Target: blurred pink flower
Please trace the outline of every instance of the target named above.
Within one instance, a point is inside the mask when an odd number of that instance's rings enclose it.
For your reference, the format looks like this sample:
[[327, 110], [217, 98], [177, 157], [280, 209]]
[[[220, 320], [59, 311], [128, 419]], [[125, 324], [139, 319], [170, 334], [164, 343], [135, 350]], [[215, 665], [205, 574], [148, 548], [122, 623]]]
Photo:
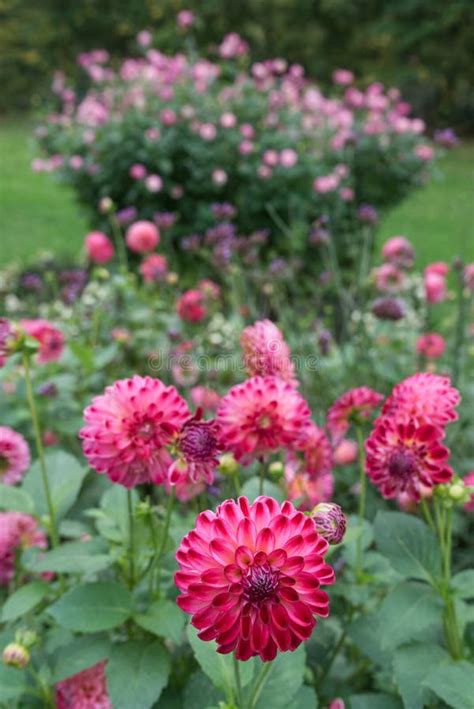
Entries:
[[90, 261], [97, 264], [102, 264], [110, 262], [114, 256], [114, 246], [110, 239], [102, 232], [95, 231], [86, 235], [84, 243], [87, 255]]
[[440, 357], [444, 354], [446, 347], [445, 339], [439, 333], [426, 333], [419, 336], [416, 345], [416, 349], [417, 353], [429, 359], [436, 359]]

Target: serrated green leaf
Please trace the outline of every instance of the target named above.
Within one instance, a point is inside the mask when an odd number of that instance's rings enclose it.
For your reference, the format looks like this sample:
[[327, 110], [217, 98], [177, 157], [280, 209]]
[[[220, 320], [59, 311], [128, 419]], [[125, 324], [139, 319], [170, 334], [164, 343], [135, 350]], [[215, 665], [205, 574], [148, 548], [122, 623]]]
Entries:
[[92, 633], [113, 628], [125, 622], [132, 615], [132, 600], [129, 591], [119, 584], [113, 583], [92, 583], [78, 586], [70, 590], [47, 610], [63, 628], [79, 632]]
[[425, 639], [424, 634], [429, 630], [432, 634], [442, 630], [442, 618], [443, 606], [437, 594], [428, 586], [417, 583], [403, 583], [393, 589], [385, 598], [378, 614], [381, 646], [383, 650], [391, 650], [414, 639]]
[[[215, 641], [205, 642], [199, 639], [197, 635], [197, 630], [192, 626], [188, 624], [187, 631], [187, 635], [197, 661], [206, 675], [210, 678], [214, 685], [225, 693], [231, 688], [235, 691], [236, 687], [232, 654], [224, 655], [217, 653]], [[255, 663], [253, 659], [239, 663], [241, 686], [244, 687], [252, 680]]]
[[452, 578], [451, 583], [452, 588], [458, 597], [464, 599], [469, 599], [474, 598], [474, 569], [468, 569], [458, 573]]
[[33, 498], [24, 489], [2, 484], [0, 487], [0, 509], [11, 511], [16, 511], [30, 514], [34, 514], [35, 507]]
[[53, 682], [55, 683], [72, 676], [108, 657], [110, 653], [111, 643], [108, 637], [104, 634], [98, 634], [76, 638], [69, 644], [61, 646], [58, 659], [54, 668], [53, 675]]
[[47, 552], [38, 552], [28, 549], [28, 553], [23, 555], [23, 563], [26, 568], [36, 573], [51, 571], [57, 573], [65, 573], [88, 574], [96, 573], [108, 567], [114, 562], [109, 554], [103, 553], [106, 549], [106, 544], [102, 539], [66, 543]]
[[7, 622], [11, 621], [27, 613], [37, 606], [41, 602], [48, 592], [49, 588], [47, 583], [40, 581], [34, 581], [20, 588], [7, 598], [2, 611], [2, 621]]
[[[256, 709], [267, 709], [270, 707], [277, 709], [284, 709], [293, 705], [292, 702], [303, 683], [306, 655], [304, 645], [300, 645], [294, 652], [279, 653], [274, 661], [256, 706]], [[263, 665], [261, 661], [257, 660], [256, 665], [255, 678]]]
[[420, 644], [416, 644], [403, 646], [396, 650], [393, 660], [394, 678], [403, 701], [405, 709], [422, 709], [430, 703], [427, 691], [422, 685], [430, 671], [447, 658], [447, 652], [441, 647], [434, 644]]
[[147, 611], [143, 614], [139, 614], [134, 617], [135, 622], [147, 631], [165, 639], [170, 640], [176, 644], [180, 644], [183, 639], [183, 633], [186, 622], [186, 616], [174, 602], [164, 599], [153, 603]]
[[456, 662], [452, 661], [445, 664], [441, 664], [432, 670], [423, 682], [423, 686], [431, 690], [447, 704], [454, 709], [474, 709], [474, 667], [471, 663], [464, 661]]
[[207, 676], [201, 670], [192, 674], [186, 685], [184, 692], [184, 706], [188, 709], [207, 709], [218, 706], [219, 701], [223, 698], [222, 692], [214, 686]]
[[12, 705], [6, 703], [21, 696], [27, 688], [25, 671], [10, 667], [7, 667], [0, 663], [0, 702], [5, 702], [7, 707]]
[[170, 669], [170, 660], [167, 652], [160, 642], [156, 641], [150, 644], [143, 642], [130, 642], [113, 646], [106, 668], [108, 690], [114, 709], [149, 709], [157, 702], [163, 689], [167, 685]]
[[[52, 501], [58, 519], [64, 516], [74, 503], [78, 495], [87, 471], [71, 454], [58, 450], [46, 454], [45, 459], [48, 478]], [[28, 493], [35, 502], [35, 511], [38, 516], [48, 515], [48, 506], [46, 501], [39, 462], [37, 460], [31, 467], [23, 482], [22, 488], [24, 492]]]
[[374, 530], [377, 547], [380, 553], [388, 558], [393, 568], [405, 577], [427, 581], [434, 585], [441, 574], [441, 557], [438, 541], [433, 533], [422, 521], [411, 515], [395, 512], [379, 512], [375, 518]]

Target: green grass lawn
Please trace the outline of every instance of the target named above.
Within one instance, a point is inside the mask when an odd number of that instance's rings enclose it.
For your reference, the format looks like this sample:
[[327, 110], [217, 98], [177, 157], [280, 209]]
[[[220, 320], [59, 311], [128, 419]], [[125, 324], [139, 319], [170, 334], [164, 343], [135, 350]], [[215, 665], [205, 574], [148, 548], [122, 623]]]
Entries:
[[[51, 175], [32, 173], [30, 165], [35, 153], [34, 142], [31, 136], [31, 125], [25, 121], [0, 122], [0, 265], [16, 260], [26, 263], [34, 260], [35, 254], [46, 249], [62, 255], [74, 256], [79, 253], [87, 224], [75, 203], [72, 192]], [[419, 266], [434, 260], [451, 260], [454, 255], [460, 255], [469, 260], [474, 259], [474, 201], [472, 197], [474, 154], [474, 144], [467, 144], [446, 155], [434, 180], [426, 187], [419, 190], [384, 219], [379, 234], [379, 244], [392, 235], [403, 234], [416, 246]]]
[[32, 158], [36, 155], [31, 125], [23, 121], [0, 122], [0, 265], [16, 260], [26, 263], [33, 261], [35, 254], [43, 250], [52, 251], [59, 255], [74, 255], [79, 253], [86, 228], [86, 222], [75, 203], [73, 194], [67, 187], [58, 183], [53, 175], [42, 173], [33, 173], [30, 166]]

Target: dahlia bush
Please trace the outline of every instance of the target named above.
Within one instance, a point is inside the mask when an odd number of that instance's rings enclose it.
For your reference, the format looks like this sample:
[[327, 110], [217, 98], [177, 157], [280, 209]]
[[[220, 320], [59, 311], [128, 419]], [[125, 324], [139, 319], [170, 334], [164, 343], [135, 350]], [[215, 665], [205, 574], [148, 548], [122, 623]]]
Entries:
[[[306, 271], [314, 275], [323, 262], [317, 243], [330, 233], [344, 266], [354, 265], [367, 238], [367, 228], [377, 220], [377, 212], [397, 203], [416, 186], [426, 180], [434, 154], [422, 120], [411, 116], [411, 109], [396, 88], [386, 88], [378, 82], [360, 88], [350, 71], [336, 70], [332, 94], [324, 95], [316, 83], [304, 75], [303, 67], [278, 57], [251, 63], [248, 44], [237, 35], [229, 35], [204, 58], [195, 51], [191, 26], [182, 29], [183, 51], [167, 56], [154, 46], [151, 34], [145, 44], [139, 34], [135, 55], [113, 64], [103, 48], [78, 55], [78, 61], [86, 76], [80, 88], [72, 86], [61, 72], [54, 74], [52, 108], [36, 131], [43, 156], [33, 160], [33, 170], [56, 171], [72, 186], [95, 228], [110, 229], [108, 214], [125, 227], [138, 218], [141, 222], [127, 231], [127, 243], [134, 252], [152, 250], [159, 240], [151, 222], [161, 229], [163, 254], [180, 264], [180, 269], [208, 271], [211, 262], [216, 272], [231, 262], [254, 261], [257, 247], [266, 264], [279, 257], [302, 260]], [[103, 247], [99, 259], [109, 258], [109, 245]]]

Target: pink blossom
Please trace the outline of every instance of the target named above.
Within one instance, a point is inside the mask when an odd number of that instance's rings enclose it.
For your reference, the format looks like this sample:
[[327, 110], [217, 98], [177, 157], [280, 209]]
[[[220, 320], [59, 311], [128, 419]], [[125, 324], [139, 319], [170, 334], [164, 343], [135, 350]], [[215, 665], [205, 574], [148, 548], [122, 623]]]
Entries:
[[219, 120], [220, 123], [222, 127], [227, 129], [235, 127], [237, 120], [236, 115], [230, 112], [224, 112], [221, 116]]
[[446, 347], [445, 339], [437, 333], [426, 333], [419, 336], [416, 345], [416, 349], [417, 353], [429, 359], [436, 359], [440, 357], [444, 354]]
[[36, 319], [34, 320], [24, 320], [20, 321], [20, 325], [27, 334], [29, 336], [35, 339], [39, 342], [39, 350], [37, 354], [37, 361], [41, 364], [58, 361], [61, 357], [64, 349], [64, 336], [62, 332], [49, 321], [42, 319]]
[[315, 178], [313, 185], [315, 192], [322, 194], [326, 194], [334, 191], [338, 188], [340, 181], [339, 176], [332, 174], [334, 175], [328, 175]]
[[107, 687], [107, 682], [105, 672], [106, 661], [102, 661], [80, 672], [57, 683], [55, 687], [56, 691], [56, 705], [57, 709], [112, 709], [112, 703], [109, 697]]
[[142, 253], [153, 250], [160, 243], [160, 234], [158, 229], [153, 222], [142, 220], [134, 223], [127, 229], [126, 236], [126, 244], [131, 251], [138, 253]]
[[433, 147], [427, 144], [420, 144], [415, 147], [414, 152], [417, 157], [424, 162], [428, 162], [434, 159], [434, 151]]
[[186, 322], [195, 323], [202, 321], [207, 316], [207, 311], [204, 302], [204, 296], [200, 290], [190, 289], [181, 295], [176, 304], [176, 310], [181, 319]]
[[344, 437], [336, 447], [334, 451], [334, 461], [336, 465], [340, 466], [352, 464], [357, 460], [358, 452], [358, 445], [355, 441], [345, 438]]
[[145, 48], [150, 46], [152, 42], [152, 33], [146, 30], [142, 30], [144, 31], [140, 31], [137, 35], [137, 42], [140, 46]]
[[168, 266], [166, 257], [159, 254], [151, 254], [144, 259], [139, 268], [145, 282], [151, 283], [155, 283], [164, 281], [168, 272]]
[[279, 162], [279, 155], [277, 151], [273, 149], [267, 149], [263, 154], [262, 158], [263, 162], [268, 166], [273, 167], [277, 166]]
[[195, 16], [193, 12], [185, 9], [178, 12], [177, 17], [177, 24], [180, 29], [189, 29], [195, 22]]
[[225, 185], [228, 181], [228, 177], [226, 171], [221, 168], [218, 168], [212, 171], [212, 180], [216, 185], [221, 186]]
[[92, 232], [85, 236], [85, 247], [88, 258], [92, 263], [101, 264], [110, 262], [114, 256], [114, 247], [110, 239], [103, 232]]
[[157, 193], [161, 191], [163, 186], [163, 181], [160, 176], [155, 174], [150, 174], [145, 179], [145, 185], [149, 192], [153, 193]]
[[279, 157], [279, 161], [280, 165], [284, 167], [289, 168], [293, 167], [298, 161], [298, 153], [294, 149], [290, 148], [286, 148], [280, 151]]
[[22, 436], [11, 428], [4, 426], [0, 426], [0, 482], [5, 485], [13, 485], [20, 481], [29, 467], [30, 463], [30, 453], [28, 444]]
[[402, 288], [405, 282], [405, 274], [392, 263], [385, 263], [374, 270], [376, 286], [377, 289], [382, 292], [397, 292]]
[[222, 59], [233, 59], [242, 56], [248, 52], [248, 45], [236, 32], [231, 32], [224, 37], [219, 47], [219, 54]]
[[332, 78], [334, 83], [342, 86], [346, 86], [352, 84], [354, 80], [354, 74], [350, 71], [346, 69], [337, 69], [332, 73]]
[[205, 386], [200, 385], [192, 388], [190, 392], [191, 401], [192, 401], [195, 407], [210, 411], [215, 411], [217, 408], [221, 398], [217, 392]]
[[147, 168], [142, 164], [137, 163], [131, 166], [129, 170], [129, 174], [132, 179], [137, 180], [142, 180], [147, 174]]
[[394, 236], [385, 243], [382, 250], [382, 256], [384, 260], [400, 268], [408, 268], [413, 265], [415, 253], [412, 244], [403, 236]]

